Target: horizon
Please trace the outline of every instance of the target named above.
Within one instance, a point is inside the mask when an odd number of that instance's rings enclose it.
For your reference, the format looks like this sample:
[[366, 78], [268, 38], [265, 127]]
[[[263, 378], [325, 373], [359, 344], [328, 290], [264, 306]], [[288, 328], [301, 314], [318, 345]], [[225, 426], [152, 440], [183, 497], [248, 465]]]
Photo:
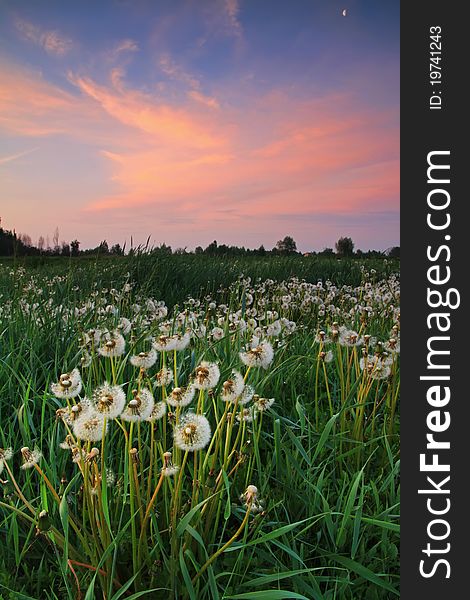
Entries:
[[[6, 206], [2, 206], [3, 227], [30, 235], [35, 246], [40, 235], [52, 237], [57, 225], [61, 241], [80, 240], [82, 248], [93, 248], [106, 239], [108, 244], [145, 243], [150, 232], [153, 242], [177, 248], [207, 247], [214, 239], [228, 245], [270, 249], [287, 234], [293, 236], [301, 253], [332, 247], [341, 236], [351, 237], [357, 248], [388, 249], [399, 244], [399, 5], [394, 1], [353, 0], [349, 3], [297, 0], [295, 5], [263, 1], [253, 4], [237, 0], [190, 2], [108, 0], [97, 5], [87, 0], [74, 6], [51, 0], [46, 10], [27, 0], [19, 5], [7, 0], [0, 6], [0, 70], [4, 81], [0, 98], [0, 174]], [[347, 4], [347, 17], [340, 14]]]

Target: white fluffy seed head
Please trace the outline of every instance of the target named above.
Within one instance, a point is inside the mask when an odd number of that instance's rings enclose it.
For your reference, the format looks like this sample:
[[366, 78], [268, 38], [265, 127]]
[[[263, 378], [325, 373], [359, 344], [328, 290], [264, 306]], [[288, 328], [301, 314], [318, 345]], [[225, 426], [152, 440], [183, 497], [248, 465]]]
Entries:
[[232, 403], [243, 393], [245, 385], [243, 377], [239, 372], [234, 370], [231, 375], [229, 379], [223, 383], [222, 387], [221, 396], [222, 400]]
[[250, 367], [260, 367], [267, 369], [273, 360], [274, 352], [272, 345], [268, 341], [264, 341], [255, 346], [252, 345], [246, 352], [240, 352], [240, 358], [244, 364]]
[[90, 411], [83, 416], [78, 418], [73, 425], [73, 430], [76, 437], [84, 441], [95, 442], [102, 440], [103, 436], [107, 432], [108, 424], [105, 420], [102, 414], [95, 411]]
[[214, 388], [217, 384], [219, 380], [220, 376], [220, 371], [218, 365], [214, 363], [204, 361], [195, 369], [194, 380], [193, 384], [196, 389], [210, 389]]
[[82, 389], [82, 380], [78, 369], [74, 369], [69, 373], [65, 373], [61, 375], [58, 382], [51, 384], [51, 391], [55, 397], [62, 399], [70, 399], [79, 395]]
[[211, 436], [211, 430], [209, 422], [205, 416], [187, 413], [181, 420], [174, 430], [174, 444], [182, 450], [193, 452], [202, 449], [209, 443]]
[[130, 363], [135, 367], [139, 368], [148, 369], [152, 367], [155, 363], [157, 359], [157, 352], [153, 349], [146, 352], [140, 352], [139, 354], [131, 356]]
[[93, 402], [95, 410], [105, 416], [106, 418], [113, 419], [119, 416], [123, 410], [126, 402], [126, 395], [122, 387], [118, 385], [111, 385], [107, 382], [97, 388], [96, 389], [93, 394]]
[[174, 388], [167, 398], [167, 402], [170, 406], [177, 407], [183, 407], [189, 405], [192, 401], [194, 397], [195, 393], [195, 385], [191, 385], [186, 388], [182, 388], [178, 387]]
[[134, 422], [146, 420], [151, 416], [154, 405], [154, 398], [151, 392], [147, 388], [143, 388], [139, 392], [135, 394], [134, 398], [129, 402], [127, 406], [121, 414], [121, 419], [128, 421], [134, 421]]

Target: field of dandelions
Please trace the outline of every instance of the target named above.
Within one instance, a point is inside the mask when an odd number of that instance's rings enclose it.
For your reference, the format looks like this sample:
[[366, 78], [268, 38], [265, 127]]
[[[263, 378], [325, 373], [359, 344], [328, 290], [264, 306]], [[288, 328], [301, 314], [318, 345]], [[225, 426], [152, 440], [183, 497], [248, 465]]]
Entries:
[[50, 260], [25, 265], [4, 261], [0, 268], [0, 598], [28, 600], [168, 598], [182, 600], [251, 599], [371, 600], [398, 597], [399, 489], [399, 367], [400, 345], [399, 280], [397, 264], [294, 258], [241, 261], [181, 256], [159, 260], [142, 255], [109, 260]]

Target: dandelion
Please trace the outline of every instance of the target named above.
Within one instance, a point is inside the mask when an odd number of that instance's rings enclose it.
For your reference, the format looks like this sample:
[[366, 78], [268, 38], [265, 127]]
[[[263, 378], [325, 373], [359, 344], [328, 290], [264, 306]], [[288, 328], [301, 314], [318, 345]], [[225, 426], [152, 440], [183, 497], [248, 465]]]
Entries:
[[226, 402], [234, 402], [242, 393], [244, 389], [245, 385], [243, 377], [239, 372], [234, 370], [231, 375], [229, 379], [223, 383], [221, 395], [222, 399]]
[[72, 457], [72, 461], [77, 464], [84, 462], [87, 453], [84, 449], [80, 449], [76, 446], [75, 446], [71, 448]]
[[399, 337], [398, 339], [392, 337], [385, 343], [384, 348], [393, 355], [401, 353], [400, 352], [400, 341]]
[[252, 399], [255, 393], [255, 389], [250, 385], [246, 385], [238, 401], [239, 405], [243, 406], [249, 403]]
[[267, 327], [266, 331], [266, 335], [269, 337], [276, 337], [280, 335], [281, 331], [281, 324], [279, 320], [276, 320]]
[[220, 376], [220, 371], [218, 365], [215, 363], [211, 363], [204, 361], [195, 369], [195, 379], [193, 384], [196, 389], [210, 389], [214, 388], [217, 384], [219, 380]]
[[334, 356], [332, 351], [330, 350], [326, 352], [320, 352], [319, 355], [318, 354], [320, 360], [325, 363], [329, 363], [333, 361]]
[[126, 395], [123, 389], [120, 385], [111, 385], [107, 382], [96, 389], [93, 394], [93, 401], [95, 410], [104, 416], [110, 419], [114, 419], [120, 415], [124, 408], [126, 400]]
[[61, 408], [56, 410], [56, 417], [64, 422], [69, 425], [72, 425], [78, 418], [82, 417], [90, 411], [92, 407], [89, 399], [86, 397], [79, 402], [71, 407], [67, 407]]
[[174, 336], [173, 335], [174, 343], [174, 350], [179, 351], [184, 350], [189, 344], [191, 339], [191, 335], [189, 331], [186, 331], [184, 335], [178, 334]]
[[155, 402], [154, 406], [150, 415], [146, 420], [150, 422], [154, 422], [161, 419], [165, 416], [167, 408], [166, 402], [161, 401], [156, 403]]
[[78, 369], [74, 369], [73, 371], [60, 375], [59, 382], [51, 384], [51, 391], [57, 398], [64, 399], [70, 399], [79, 395], [82, 388], [82, 380]]
[[350, 347], [357, 346], [361, 345], [363, 341], [357, 332], [343, 328], [340, 332], [339, 338], [339, 342], [342, 346], [346, 346]]
[[241, 411], [241, 413], [236, 415], [237, 421], [251, 423], [253, 420], [254, 416], [252, 408], [246, 408]]
[[0, 448], [0, 474], [1, 474], [4, 468], [5, 462], [11, 459], [13, 455], [12, 449], [8, 448], [4, 449]]
[[93, 410], [78, 418], [73, 425], [73, 431], [76, 437], [82, 440], [92, 442], [96, 442], [102, 439], [108, 428], [108, 423], [102, 414]]
[[167, 398], [167, 401], [170, 406], [177, 407], [183, 407], [189, 405], [192, 401], [194, 397], [196, 389], [194, 385], [191, 385], [186, 388], [182, 388], [178, 387], [174, 388], [170, 394]]
[[213, 339], [217, 341], [221, 340], [224, 336], [224, 330], [220, 327], [215, 327], [211, 330], [211, 334], [210, 334]]
[[130, 359], [130, 363], [135, 367], [144, 369], [148, 369], [152, 367], [155, 363], [157, 359], [157, 352], [153, 349], [147, 352], [141, 352], [137, 355], [133, 355]]
[[381, 357], [376, 355], [377, 356], [365, 356], [360, 359], [360, 367], [362, 370], [366, 370], [370, 377], [376, 380], [385, 379], [389, 377], [391, 370], [389, 366], [386, 361], [381, 359]]
[[174, 444], [179, 448], [186, 451], [193, 452], [202, 449], [209, 443], [211, 435], [211, 430], [209, 422], [205, 416], [188, 413], [181, 419], [180, 424], [175, 427], [174, 434]]
[[90, 452], [87, 453], [85, 457], [85, 462], [89, 463], [91, 462], [98, 457], [100, 453], [98, 448], [94, 447], [93, 447]]
[[172, 460], [172, 452], [164, 452], [163, 458], [164, 464], [161, 471], [165, 477], [169, 477], [175, 475], [179, 470], [179, 466], [173, 465]]
[[256, 340], [247, 350], [246, 352], [240, 352], [240, 358], [244, 364], [250, 367], [262, 367], [266, 370], [271, 363], [274, 356], [274, 351], [272, 346], [269, 342], [265, 341], [258, 344]]
[[170, 384], [173, 380], [173, 371], [167, 367], [163, 367], [155, 376], [155, 386], [160, 387], [164, 387]]
[[177, 341], [174, 337], [165, 335], [161, 335], [153, 341], [152, 345], [154, 349], [160, 352], [164, 352], [164, 351], [168, 352], [175, 349], [177, 345]]
[[21, 448], [21, 452], [23, 460], [23, 465], [22, 463], [21, 469], [25, 470], [31, 468], [39, 462], [43, 456], [41, 451], [36, 448], [32, 451], [27, 447]]
[[154, 398], [151, 392], [146, 387], [138, 391], [134, 389], [132, 393], [134, 397], [129, 403], [121, 415], [121, 419], [128, 421], [134, 421], [134, 422], [146, 420], [151, 414], [154, 407]]
[[121, 317], [117, 328], [124, 336], [128, 334], [131, 330], [132, 324], [130, 320], [124, 317]]
[[101, 336], [101, 344], [98, 348], [98, 351], [101, 356], [112, 358], [110, 357], [118, 357], [124, 354], [125, 350], [125, 340], [122, 334], [117, 331], [110, 333], [109, 332], [105, 333]]
[[257, 487], [253, 485], [249, 485], [244, 493], [240, 497], [244, 507], [251, 512], [256, 513], [264, 511], [264, 501], [259, 498], [259, 493]]
[[71, 450], [75, 445], [73, 438], [70, 434], [69, 435], [68, 433], [63, 442], [60, 443], [59, 446], [62, 449], [67, 450]]
[[256, 411], [261, 412], [263, 412], [271, 408], [271, 407], [274, 403], [274, 398], [266, 399], [268, 398], [262, 398], [257, 395], [256, 394], [253, 398], [253, 403]]
[[83, 350], [82, 353], [80, 360], [82, 368], [87, 368], [91, 366], [92, 362], [92, 358], [90, 354], [87, 350]]

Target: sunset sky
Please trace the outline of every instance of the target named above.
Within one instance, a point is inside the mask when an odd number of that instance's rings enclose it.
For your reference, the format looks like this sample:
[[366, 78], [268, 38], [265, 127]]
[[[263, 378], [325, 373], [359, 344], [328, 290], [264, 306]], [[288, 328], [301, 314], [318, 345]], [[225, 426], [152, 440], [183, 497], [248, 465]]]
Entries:
[[192, 248], [212, 242], [271, 248], [286, 235], [293, 236], [302, 252], [332, 247], [339, 236], [352, 236], [358, 249], [384, 249], [399, 244], [399, 0], [99, 0], [0, 1], [0, 216], [4, 227], [29, 234], [35, 243], [40, 235], [52, 237], [57, 225], [61, 240], [79, 239], [83, 248], [95, 246], [105, 238], [109, 244], [145, 241], [150, 234], [153, 243]]

